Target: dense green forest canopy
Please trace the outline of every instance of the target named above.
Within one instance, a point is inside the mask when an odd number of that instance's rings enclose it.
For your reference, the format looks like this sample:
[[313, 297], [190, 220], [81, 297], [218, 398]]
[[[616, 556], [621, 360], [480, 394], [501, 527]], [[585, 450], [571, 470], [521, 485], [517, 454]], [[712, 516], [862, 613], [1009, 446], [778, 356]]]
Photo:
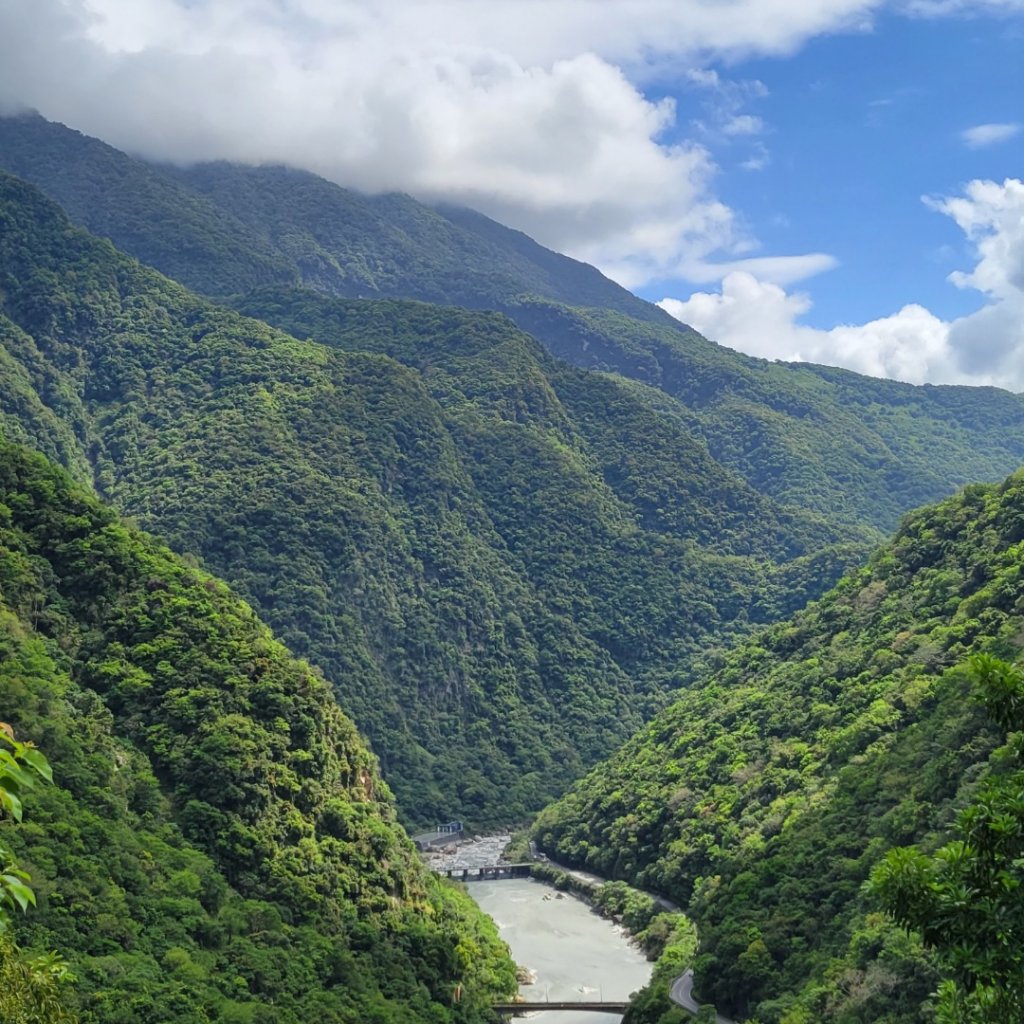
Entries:
[[[7, 1024], [74, 1024], [75, 1014], [66, 1006], [63, 988], [74, 979], [66, 960], [54, 951], [34, 956], [19, 948], [11, 937], [14, 915], [34, 908], [37, 902], [29, 873], [22, 868], [11, 850], [0, 844], [0, 1019]], [[30, 741], [19, 739], [9, 722], [0, 722], [0, 824], [8, 828], [23, 822], [25, 802], [41, 782], [52, 782], [52, 770], [44, 754]]]
[[1002, 764], [998, 735], [970, 694], [964, 658], [979, 651], [1015, 659], [1024, 639], [1024, 473], [998, 486], [971, 486], [952, 500], [910, 515], [893, 541], [809, 609], [741, 644], [712, 672], [539, 818], [536, 837], [554, 857], [664, 893], [689, 909], [701, 933], [698, 994], [733, 1017], [774, 1024], [916, 1022], [938, 979], [930, 958], [865, 899], [860, 887], [888, 848], [911, 842], [936, 845], [985, 772]]
[[32, 181], [63, 205], [77, 222], [204, 295], [240, 295], [262, 286], [301, 285], [333, 296], [409, 298], [503, 311], [559, 357], [580, 367], [607, 371], [655, 387], [676, 400], [667, 404], [706, 442], [713, 458], [763, 493], [854, 527], [893, 530], [904, 512], [970, 482], [1000, 479], [1024, 461], [1024, 410], [1020, 398], [992, 388], [916, 387], [812, 365], [767, 363], [717, 346], [587, 266], [550, 251], [473, 211], [425, 206], [404, 195], [363, 196], [307, 173], [280, 168], [203, 165], [184, 170], [149, 165], [38, 116], [0, 118], [0, 165]]
[[289, 653], [224, 584], [183, 562], [99, 503], [36, 455], [0, 441], [0, 701], [17, 733], [48, 751], [56, 784], [34, 791], [22, 823], [4, 837], [35, 886], [39, 906], [16, 922], [16, 938], [25, 949], [60, 949], [76, 974], [75, 997], [82, 1022], [333, 1022], [489, 1022], [489, 1000], [514, 988], [513, 967], [493, 928], [467, 897], [432, 878], [399, 825], [377, 765], [320, 676]]
[[940, 987], [936, 1019], [942, 1024], [996, 1024], [1024, 1019], [1024, 907], [1020, 891], [1024, 861], [1024, 676], [1019, 669], [988, 654], [972, 658], [970, 667], [978, 695], [992, 719], [1009, 734], [1000, 769], [980, 785], [969, 806], [959, 814], [955, 828], [956, 838], [930, 856], [915, 847], [892, 850], [870, 876], [870, 891], [903, 926], [918, 930], [926, 944], [937, 951], [946, 978]]
[[632, 382], [560, 365], [503, 316], [410, 303], [337, 302], [311, 293], [258, 293], [245, 307], [315, 340], [300, 340], [197, 297], [68, 224], [62, 213], [27, 184], [0, 178], [0, 339], [0, 416], [10, 436], [34, 444], [180, 551], [197, 555], [255, 605], [289, 646], [321, 667], [377, 752], [408, 819], [429, 824], [458, 815], [478, 825], [523, 818], [623, 741], [684, 677], [685, 663], [751, 628], [794, 610], [860, 556], [870, 532], [839, 531], [821, 517], [780, 506], [719, 466], [661, 395]]
[[[80, 487], [12, 444], [0, 447], [0, 683], [18, 729], [51, 752], [59, 779], [11, 841], [38, 881], [40, 912], [20, 923], [19, 942], [66, 951], [77, 975], [85, 1021], [476, 1021], [513, 980], [499, 944], [462, 897], [438, 886], [416, 865], [374, 761], [331, 693], [371, 740], [407, 820], [429, 824], [458, 815], [477, 826], [524, 817], [558, 794], [687, 686], [686, 693], [540, 818], [537, 837], [560, 858], [671, 895], [700, 922], [699, 997], [760, 1024], [917, 1024], [939, 979], [934, 956], [869, 902], [861, 886], [888, 847], [914, 841], [933, 848], [985, 775], [1010, 759], [969, 694], [962, 658], [979, 650], [1013, 658], [1021, 644], [1024, 477], [980, 487], [907, 518], [897, 538], [814, 606], [725, 652], [725, 648], [819, 596], [910, 508], [971, 480], [1000, 478], [1024, 460], [1024, 402], [998, 389], [915, 387], [816, 366], [771, 364], [720, 348], [598, 274], [468, 210], [429, 208], [405, 196], [366, 197], [286, 167], [154, 167], [38, 117], [0, 118], [0, 165], [33, 181], [92, 235], [25, 181], [0, 173], [0, 430], [61, 464]], [[248, 608], [198, 566], [221, 574], [315, 670], [290, 658]], [[181, 562], [88, 496], [92, 492], [185, 555]], [[630, 1019], [651, 1024], [667, 1005], [657, 992]]]

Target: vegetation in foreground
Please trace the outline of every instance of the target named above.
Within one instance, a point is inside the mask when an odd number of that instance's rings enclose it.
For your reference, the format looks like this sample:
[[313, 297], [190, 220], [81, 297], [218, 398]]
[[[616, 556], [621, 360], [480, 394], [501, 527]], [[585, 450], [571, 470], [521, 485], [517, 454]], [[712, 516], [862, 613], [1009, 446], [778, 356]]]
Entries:
[[76, 975], [73, 1002], [83, 1024], [130, 1024], [144, 1019], [179, 1024], [293, 1024], [312, 1019], [340, 1024], [484, 1023], [493, 997], [515, 990], [513, 966], [491, 923], [465, 895], [434, 879], [421, 864], [401, 827], [372, 757], [316, 672], [292, 658], [227, 586], [175, 558], [33, 454], [3, 442], [0, 454], [0, 698], [16, 733], [48, 751], [56, 782], [32, 793], [32, 814], [4, 836], [5, 845], [32, 879], [38, 906], [12, 923], [11, 937], [34, 956], [56, 948]]
[[943, 973], [949, 975], [940, 986], [936, 1017], [940, 1024], [997, 1024], [1024, 1019], [1024, 904], [1020, 887], [1024, 878], [1024, 676], [1019, 669], [990, 656], [977, 656], [970, 665], [987, 712], [1009, 736], [996, 771], [980, 785], [970, 804], [958, 816], [955, 828], [957, 838], [930, 855], [913, 846], [891, 851], [871, 875], [870, 891], [900, 924], [921, 934], [927, 947], [937, 950]]
[[[11, 852], [0, 844], [0, 1019], [6, 1024], [74, 1024], [76, 1017], [66, 1008], [65, 988], [74, 979], [64, 959], [55, 953], [32, 955], [20, 950], [10, 937], [14, 915], [35, 905], [36, 901], [29, 874], [20, 867]], [[52, 771], [44, 754], [31, 743], [18, 740], [10, 723], [0, 722], [0, 823], [7, 825], [23, 821], [24, 804], [40, 780], [52, 782]]]

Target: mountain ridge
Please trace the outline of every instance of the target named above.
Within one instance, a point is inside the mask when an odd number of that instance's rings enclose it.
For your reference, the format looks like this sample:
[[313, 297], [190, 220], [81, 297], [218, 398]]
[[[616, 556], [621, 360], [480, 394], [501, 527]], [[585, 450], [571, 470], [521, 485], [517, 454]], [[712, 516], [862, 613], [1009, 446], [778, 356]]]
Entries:
[[[615, 383], [560, 365], [501, 315], [419, 305], [353, 304], [347, 349], [297, 339], [204, 300], [70, 225], [59, 208], [21, 180], [0, 175], [0, 331], [6, 342], [13, 393], [33, 395], [6, 413], [8, 425], [55, 457], [74, 451], [70, 464], [122, 511], [223, 576], [257, 607], [288, 645], [326, 671], [345, 707], [369, 736], [409, 820], [429, 824], [458, 815], [484, 825], [522, 817], [560, 791], [584, 767], [613, 749], [680, 678], [679, 662], [794, 607], [857, 556], [864, 538], [849, 543], [825, 522], [774, 507], [736, 478], [720, 474], [699, 440]], [[595, 428], [609, 393], [665, 483], [656, 504], [637, 493], [645, 474], [630, 446]], [[744, 502], [759, 513], [753, 529], [730, 507]]]
[[[33, 794], [22, 823], [4, 836], [32, 877], [39, 904], [16, 922], [16, 938], [26, 949], [58, 948], [77, 976], [72, 996], [82, 1024], [158, 1020], [183, 1024], [226, 1022], [294, 1024], [312, 1017], [329, 1022], [489, 1021], [491, 999], [514, 988], [513, 966], [495, 930], [469, 899], [430, 876], [396, 819], [393, 801], [371, 755], [317, 673], [292, 657], [226, 585], [184, 562], [117, 516], [40, 457], [0, 439], [0, 702], [19, 735], [33, 739], [51, 761], [56, 783]], [[451, 992], [461, 985], [465, 999], [453, 1006]]]
[[217, 164], [184, 169], [153, 167], [38, 117], [0, 118], [0, 165], [24, 173], [72, 210], [75, 219], [166, 273], [208, 294], [237, 296], [264, 285], [304, 285], [345, 297], [368, 293], [501, 310], [557, 356], [577, 366], [613, 372], [661, 389], [678, 401], [689, 427], [703, 437], [715, 459], [770, 497], [817, 512], [850, 526], [872, 526], [883, 535], [896, 528], [901, 514], [975, 480], [998, 480], [1024, 460], [1024, 399], [997, 390], [903, 385], [816, 365], [768, 363], [716, 345], [589, 269], [471, 211], [434, 210], [403, 196], [364, 198], [306, 172]]

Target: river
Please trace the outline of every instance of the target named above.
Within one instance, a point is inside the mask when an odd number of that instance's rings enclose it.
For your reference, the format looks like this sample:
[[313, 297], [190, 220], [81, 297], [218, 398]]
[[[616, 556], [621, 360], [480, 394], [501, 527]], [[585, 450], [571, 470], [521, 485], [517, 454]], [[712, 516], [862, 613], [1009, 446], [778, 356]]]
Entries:
[[[508, 944], [517, 963], [536, 972], [536, 982], [519, 990], [528, 1001], [604, 1000], [611, 1001], [623, 1000], [648, 982], [652, 966], [613, 923], [595, 914], [585, 903], [567, 894], [562, 899], [550, 885], [531, 879], [470, 883], [467, 890], [481, 908], [496, 921], [501, 935]], [[611, 1014], [570, 1011], [545, 1011], [530, 1018], [538, 1024], [616, 1024], [622, 1019]]]

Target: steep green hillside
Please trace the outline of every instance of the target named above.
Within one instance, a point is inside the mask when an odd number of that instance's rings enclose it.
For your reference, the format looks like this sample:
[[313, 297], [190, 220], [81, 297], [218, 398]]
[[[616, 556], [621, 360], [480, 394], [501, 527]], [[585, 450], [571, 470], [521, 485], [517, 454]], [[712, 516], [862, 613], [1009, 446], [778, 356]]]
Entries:
[[1020, 398], [995, 389], [913, 387], [822, 367], [765, 362], [722, 349], [601, 276], [595, 269], [556, 254], [475, 212], [449, 207], [430, 209], [405, 196], [364, 197], [306, 173], [280, 168], [206, 165], [184, 170], [153, 167], [37, 116], [0, 119], [0, 165], [38, 184], [85, 226], [203, 294], [242, 294], [257, 286], [301, 284], [335, 296], [402, 297], [503, 311], [559, 357], [582, 368], [605, 370], [656, 387], [674, 398], [687, 428], [704, 438], [713, 457], [765, 495], [823, 514], [836, 522], [891, 531], [905, 510], [939, 498], [970, 481], [1000, 479], [1024, 460], [1024, 407]]
[[1024, 473], [999, 486], [973, 486], [952, 500], [909, 516], [893, 542], [808, 610], [744, 643], [716, 670], [541, 816], [537, 831], [541, 845], [560, 859], [650, 887], [688, 906], [702, 931], [698, 993], [732, 1016], [767, 1022], [916, 1022], [935, 978], [925, 957], [863, 899], [859, 888], [887, 848], [912, 842], [935, 845], [981, 775], [998, 737], [969, 693], [961, 662], [980, 650], [1012, 659], [1024, 641]]
[[681, 403], [686, 424], [705, 439], [712, 456], [763, 493], [849, 524], [868, 524], [890, 532], [907, 510], [947, 495], [953, 488], [977, 481], [1001, 479], [1024, 461], [1024, 399], [996, 388], [913, 385], [862, 376], [846, 370], [808, 364], [772, 363], [728, 350], [677, 324], [644, 323], [614, 311], [574, 308], [539, 300], [523, 300], [509, 313], [523, 328], [543, 340], [554, 354], [577, 366], [620, 373], [664, 391]]
[[[195, 552], [239, 587], [295, 650], [314, 654], [350, 710], [371, 737], [412, 818], [516, 814], [552, 795], [582, 767], [623, 739], [635, 718], [626, 705], [633, 685], [563, 616], [553, 617], [508, 563], [435, 406], [414, 373], [379, 355], [346, 355], [292, 339], [206, 303], [74, 229], [32, 189], [5, 179], [0, 244], [4, 299], [13, 365], [21, 372], [20, 385], [55, 380], [72, 402], [78, 427], [71, 432], [101, 493], [183, 551]], [[45, 391], [37, 388], [38, 407], [17, 425], [53, 455], [52, 421]], [[566, 722], [578, 725], [574, 748], [565, 737]]]
[[564, 443], [585, 446], [606, 484], [645, 526], [658, 533], [685, 537], [732, 554], [795, 554], [833, 539], [832, 531], [822, 518], [776, 505], [715, 461], [700, 438], [687, 428], [679, 409], [655, 391], [624, 378], [580, 371], [549, 356], [532, 337], [514, 328], [505, 317], [419, 303], [332, 299], [306, 289], [261, 289], [236, 300], [236, 309], [299, 337], [349, 351], [377, 351], [417, 370], [440, 405], [463, 427], [470, 414], [556, 433]]
[[162, 172], [101, 142], [33, 115], [0, 118], [0, 167], [38, 185], [65, 208], [77, 222], [145, 262], [205, 293], [219, 293], [299, 280], [298, 269], [247, 225]]
[[[201, 300], [75, 228], [33, 188], [6, 176], [0, 183], [0, 316], [7, 357], [0, 367], [19, 401], [3, 409], [9, 430], [62, 460], [124, 512], [224, 576], [256, 606], [290, 647], [320, 666], [375, 749], [409, 819], [428, 823], [458, 815], [479, 824], [519, 818], [560, 792], [588, 766], [611, 752], [682, 677], [677, 664], [798, 606], [842, 571], [860, 547], [838, 544], [826, 523], [775, 505], [714, 464], [704, 445], [633, 384], [594, 377], [558, 365], [504, 317], [414, 304], [353, 303], [347, 325], [323, 337], [339, 348], [299, 340]], [[321, 314], [328, 329], [349, 307], [286, 294], [278, 311], [290, 327]]]
[[928, 855], [914, 846], [892, 849], [870, 877], [868, 891], [898, 923], [918, 933], [938, 961], [944, 977], [938, 991], [935, 1019], [990, 1024], [1024, 1019], [1024, 974], [1021, 970], [1024, 910], [1019, 893], [1024, 860], [1024, 747], [1020, 741], [1024, 723], [1024, 677], [1019, 668], [985, 653], [969, 660], [975, 695], [1010, 741], [1004, 749], [1010, 760], [984, 779], [969, 804], [958, 813], [952, 840]]
[[594, 268], [543, 248], [529, 238], [470, 211], [453, 208], [432, 209], [400, 193], [371, 197], [339, 187], [315, 175], [282, 167], [251, 168], [211, 163], [188, 169], [149, 165], [70, 129], [30, 115], [0, 118], [0, 166], [37, 185], [58, 202], [79, 223], [204, 295], [225, 295], [272, 283], [303, 283], [335, 295], [401, 297], [480, 308], [498, 308], [511, 297], [522, 294], [621, 310], [637, 317], [671, 323], [667, 315], [607, 279]]
[[391, 799], [366, 748], [317, 673], [289, 653], [224, 584], [185, 564], [105, 508], [34, 454], [0, 441], [0, 705], [20, 737], [34, 740], [49, 756], [57, 784], [33, 791], [21, 826], [5, 831], [5, 841], [32, 874], [40, 905], [19, 922], [17, 939], [27, 948], [59, 948], [77, 974], [76, 997], [83, 1022], [335, 1022], [488, 1021], [487, 1002], [514, 987], [512, 967], [492, 927], [467, 898], [437, 882], [423, 869], [395, 818]]
[[767, 621], [797, 609], [815, 587], [835, 578], [869, 539], [867, 533], [855, 533], [839, 546], [833, 528], [817, 517], [775, 505], [717, 463], [659, 394], [622, 378], [585, 373], [555, 361], [503, 318], [414, 303], [386, 303], [328, 299], [310, 291], [265, 291], [245, 297], [239, 308], [301, 338], [313, 338], [335, 348], [377, 350], [417, 370], [440, 406], [489, 517], [513, 556], [546, 595], [648, 690], [661, 688], [646, 675], [672, 669], [700, 653], [692, 638], [710, 628], [721, 637], [743, 628], [733, 620]]

